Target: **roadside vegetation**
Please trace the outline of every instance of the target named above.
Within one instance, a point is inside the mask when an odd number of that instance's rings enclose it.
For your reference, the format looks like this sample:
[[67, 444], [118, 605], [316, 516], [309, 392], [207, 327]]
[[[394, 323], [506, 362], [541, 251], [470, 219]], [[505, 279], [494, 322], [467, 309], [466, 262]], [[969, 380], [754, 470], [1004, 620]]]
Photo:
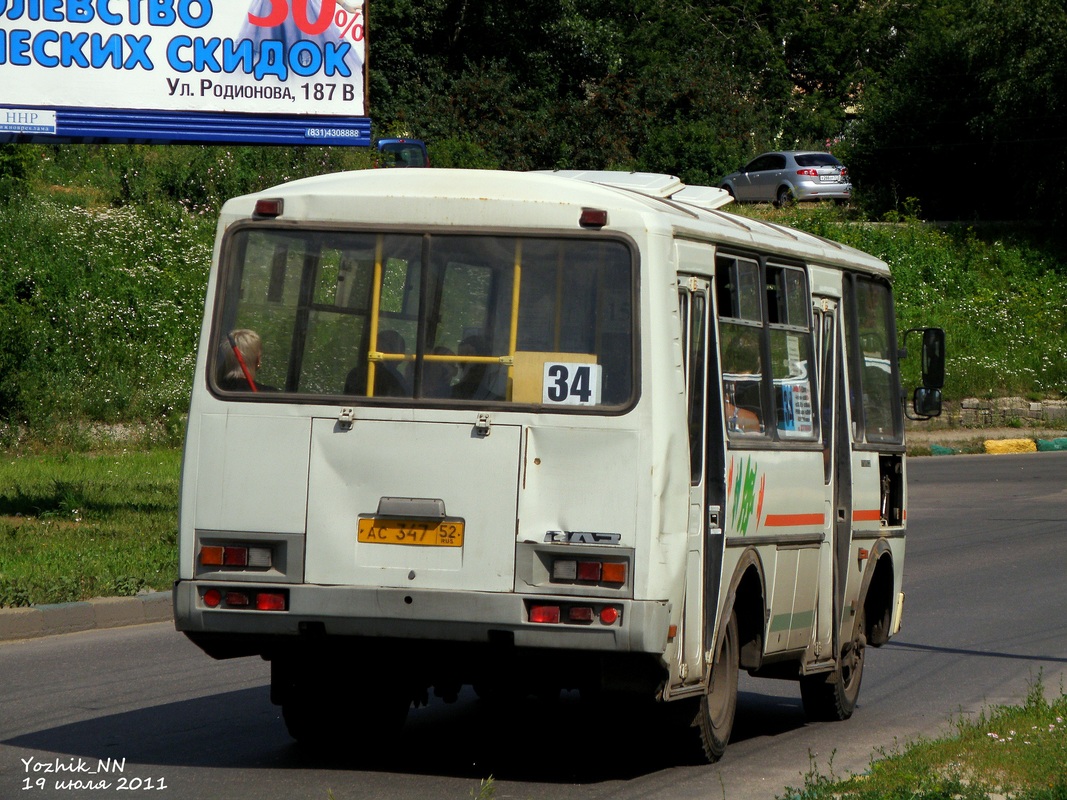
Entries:
[[821, 767], [813, 762], [800, 788], [788, 788], [777, 800], [1066, 800], [1067, 792], [1067, 695], [1060, 686], [1060, 697], [1049, 702], [1042, 681], [1036, 681], [1021, 706], [998, 706], [981, 713], [976, 719], [958, 719], [953, 734], [935, 739], [921, 739], [896, 751], [880, 751], [866, 774], [843, 777], [833, 774], [832, 763]]
[[65, 602], [103, 596], [129, 596], [144, 590], [165, 590], [175, 578], [177, 497], [180, 451], [175, 446], [158, 447], [144, 441], [128, 440], [124, 446], [113, 442], [102, 452], [0, 453], [0, 607]]

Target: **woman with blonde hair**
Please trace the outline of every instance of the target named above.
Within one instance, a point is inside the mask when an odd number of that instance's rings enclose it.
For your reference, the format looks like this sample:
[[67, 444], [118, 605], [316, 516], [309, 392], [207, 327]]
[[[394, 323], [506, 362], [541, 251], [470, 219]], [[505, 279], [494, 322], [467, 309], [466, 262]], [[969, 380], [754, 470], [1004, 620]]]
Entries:
[[262, 350], [261, 338], [256, 332], [249, 329], [238, 329], [231, 332], [221, 347], [222, 356], [218, 380], [219, 388], [228, 391], [260, 391], [255, 381], [255, 375], [261, 364]]

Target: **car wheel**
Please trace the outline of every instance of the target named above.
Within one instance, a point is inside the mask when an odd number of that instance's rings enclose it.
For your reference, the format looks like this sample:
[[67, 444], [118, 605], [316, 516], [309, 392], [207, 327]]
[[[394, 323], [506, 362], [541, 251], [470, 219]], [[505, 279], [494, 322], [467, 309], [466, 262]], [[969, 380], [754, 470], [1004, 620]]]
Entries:
[[725, 191], [736, 201], [736, 195], [732, 187], [727, 184], [723, 184], [720, 188]]
[[784, 186], [778, 189], [776, 200], [774, 204], [776, 207], [783, 208], [794, 205], [795, 199], [792, 191], [788, 186]]

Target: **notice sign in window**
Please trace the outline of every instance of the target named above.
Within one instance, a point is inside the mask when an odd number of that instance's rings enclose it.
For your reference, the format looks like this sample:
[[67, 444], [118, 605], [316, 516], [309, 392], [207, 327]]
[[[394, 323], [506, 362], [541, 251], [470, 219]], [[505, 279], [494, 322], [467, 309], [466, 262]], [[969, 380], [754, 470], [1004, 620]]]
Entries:
[[[37, 108], [58, 112], [59, 135], [63, 135], [67, 109], [110, 109], [126, 111], [266, 116], [359, 118], [367, 114], [365, 98], [367, 47], [363, 3], [352, 0], [155, 0], [151, 2], [0, 0], [0, 80], [6, 108], [32, 115]], [[311, 129], [316, 145], [324, 142], [322, 132], [337, 129], [352, 143], [352, 124], [305, 124], [299, 135]], [[12, 125], [33, 124], [0, 119], [4, 131], [15, 132]]]

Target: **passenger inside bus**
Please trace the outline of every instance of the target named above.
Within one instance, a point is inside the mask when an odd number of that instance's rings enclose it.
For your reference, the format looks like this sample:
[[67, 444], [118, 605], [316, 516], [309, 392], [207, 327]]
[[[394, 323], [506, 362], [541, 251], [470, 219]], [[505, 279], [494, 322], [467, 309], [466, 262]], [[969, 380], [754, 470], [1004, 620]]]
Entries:
[[[443, 398], [452, 396], [452, 383], [458, 372], [456, 364], [446, 361], [434, 361], [426, 360], [423, 367], [422, 396], [426, 397]], [[446, 347], [438, 345], [432, 349], [432, 355], [455, 357], [453, 351]]]
[[[398, 361], [384, 360], [376, 362], [373, 392], [374, 397], [410, 397], [411, 393], [408, 380], [401, 372]], [[343, 393], [353, 395], [365, 395], [367, 387], [368, 365], [369, 361], [363, 360], [351, 370], [346, 377]], [[406, 352], [406, 345], [404, 339], [397, 331], [388, 329], [379, 331], [377, 345], [379, 353], [402, 354]]]
[[[452, 397], [464, 399], [498, 400], [502, 397], [492, 389], [496, 374], [488, 363], [461, 363], [459, 379], [452, 389]], [[459, 346], [459, 356], [486, 356], [490, 354], [489, 344], [485, 337], [478, 333], [465, 337]]]
[[257, 385], [255, 381], [256, 373], [261, 366], [262, 350], [261, 338], [256, 332], [249, 329], [238, 329], [231, 332], [221, 346], [221, 358], [217, 382], [220, 389], [227, 391], [250, 391], [254, 392], [271, 388]]
[[761, 359], [759, 353], [759, 334], [757, 328], [736, 326], [722, 323], [722, 334], [728, 334], [730, 328], [736, 328], [724, 350], [722, 367], [723, 381], [724, 413], [727, 431], [742, 434], [760, 433], [764, 431], [761, 394]]

